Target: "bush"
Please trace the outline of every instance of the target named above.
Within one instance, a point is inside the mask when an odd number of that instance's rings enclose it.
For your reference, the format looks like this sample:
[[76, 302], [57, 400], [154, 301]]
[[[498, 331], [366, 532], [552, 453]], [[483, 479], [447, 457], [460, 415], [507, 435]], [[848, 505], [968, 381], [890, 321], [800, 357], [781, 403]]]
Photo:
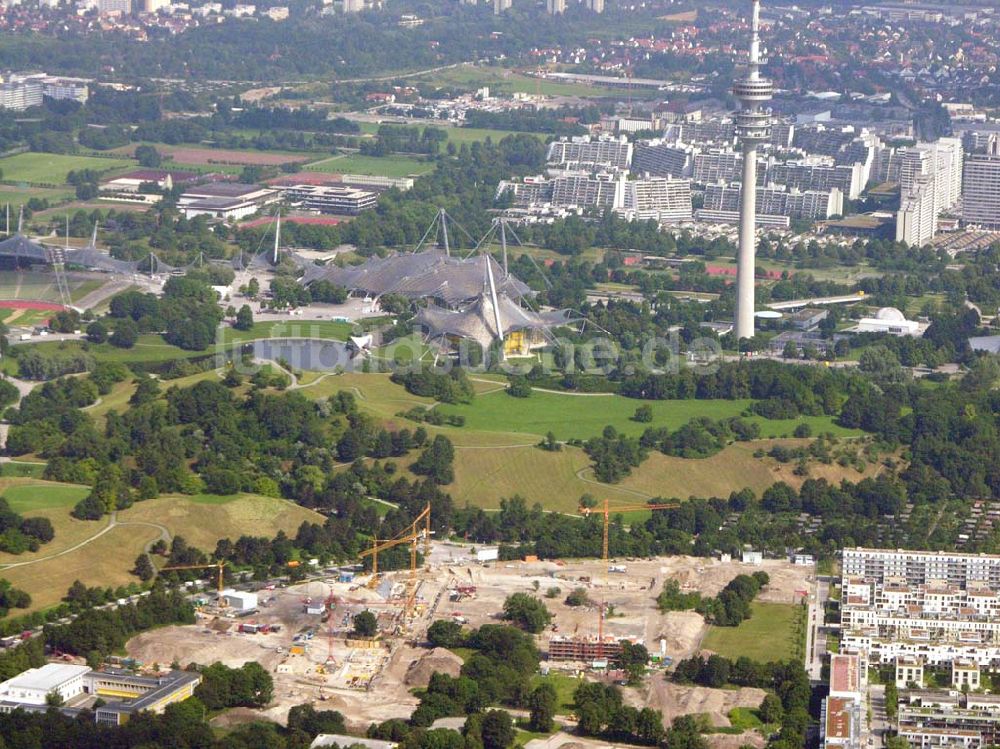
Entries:
[[455, 648], [461, 646], [464, 640], [464, 636], [461, 625], [455, 621], [442, 619], [434, 622], [430, 625], [427, 631], [427, 637], [429, 644], [433, 647]]
[[136, 324], [128, 320], [125, 320], [118, 323], [112, 335], [110, 336], [109, 341], [112, 345], [118, 348], [127, 349], [133, 348], [138, 339], [138, 328]]
[[528, 632], [535, 634], [542, 632], [551, 620], [551, 614], [540, 600], [523, 593], [514, 593], [505, 600], [503, 610], [503, 618]]
[[354, 630], [354, 634], [359, 637], [368, 638], [374, 637], [377, 632], [377, 620], [374, 614], [367, 609], [354, 616], [353, 622]]
[[511, 377], [509, 386], [506, 391], [509, 396], [520, 398], [526, 398], [530, 397], [532, 393], [532, 389], [525, 377]]

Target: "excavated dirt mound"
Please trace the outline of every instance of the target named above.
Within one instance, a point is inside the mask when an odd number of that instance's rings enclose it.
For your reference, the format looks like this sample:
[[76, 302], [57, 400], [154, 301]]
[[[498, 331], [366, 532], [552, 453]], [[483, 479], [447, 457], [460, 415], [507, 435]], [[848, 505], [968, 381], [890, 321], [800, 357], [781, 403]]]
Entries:
[[454, 677], [459, 675], [462, 664], [461, 658], [445, 648], [435, 648], [411, 664], [405, 675], [405, 685], [413, 687], [426, 687], [433, 673], [438, 672]]

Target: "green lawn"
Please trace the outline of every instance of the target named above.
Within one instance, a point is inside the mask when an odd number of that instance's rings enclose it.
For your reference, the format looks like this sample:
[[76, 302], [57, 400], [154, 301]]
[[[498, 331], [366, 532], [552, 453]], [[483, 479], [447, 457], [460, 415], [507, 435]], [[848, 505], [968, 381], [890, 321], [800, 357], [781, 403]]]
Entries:
[[46, 463], [39, 462], [17, 461], [12, 461], [3, 465], [2, 475], [10, 477], [37, 478], [41, 478], [47, 465]]
[[[87, 351], [97, 361], [119, 362], [127, 365], [131, 363], [142, 364], [163, 362], [211, 355], [215, 350], [211, 348], [201, 351], [186, 351], [166, 343], [159, 334], [140, 335], [135, 347], [128, 349], [121, 349], [108, 344], [88, 344]], [[76, 341], [41, 341], [17, 348], [36, 348], [43, 352], [53, 352], [58, 350], [77, 351], [83, 349], [83, 344]], [[0, 359], [0, 367], [6, 373], [12, 376], [17, 376], [17, 358], [7, 356]]]
[[66, 183], [66, 178], [69, 171], [85, 169], [92, 169], [100, 172], [130, 167], [136, 164], [134, 160], [113, 159], [82, 156], [28, 152], [0, 159], [0, 168], [3, 178], [6, 182], [62, 185]]
[[[56, 204], [69, 199], [75, 197], [74, 191], [68, 188], [47, 188], [24, 186], [0, 185], [0, 205], [11, 205], [11, 226], [15, 227], [17, 212], [17, 207], [25, 204], [32, 198], [46, 199], [50, 204]], [[6, 173], [2, 176], [7, 179]]]
[[796, 638], [797, 621], [801, 615], [799, 605], [753, 602], [751, 606], [753, 615], [736, 627], [711, 626], [702, 643], [703, 647], [730, 659], [746, 656], [761, 663], [798, 657]]
[[303, 167], [307, 171], [341, 174], [359, 174], [392, 177], [402, 177], [426, 174], [434, 169], [433, 163], [407, 156], [395, 155], [380, 157], [366, 156], [358, 154], [351, 154], [342, 156], [335, 156], [308, 164]]
[[220, 340], [225, 344], [247, 341], [266, 339], [293, 338], [326, 339], [346, 341], [352, 330], [352, 324], [343, 322], [292, 319], [285, 321], [272, 321], [256, 322], [250, 330], [243, 331], [230, 327], [221, 328]]
[[760, 718], [758, 709], [738, 707], [731, 710], [728, 715], [732, 728], [742, 731], [762, 728], [764, 724]]
[[[703, 416], [716, 419], [738, 416], [750, 406], [750, 400], [685, 400], [643, 401], [615, 395], [580, 395], [536, 391], [527, 399], [514, 398], [502, 391], [479, 395], [468, 405], [444, 405], [437, 407], [445, 414], [462, 414], [466, 420], [464, 429], [520, 433], [543, 436], [549, 431], [553, 431], [558, 439], [587, 438], [600, 435], [604, 427], [610, 424], [623, 433], [639, 437], [647, 427], [667, 427], [676, 429], [694, 417]], [[753, 415], [749, 420], [759, 424], [762, 437], [790, 436], [796, 425], [807, 422], [815, 435], [830, 430], [841, 437], [858, 433], [836, 426], [830, 417], [808, 417], [786, 420], [769, 420]], [[648, 404], [654, 411], [653, 423], [638, 423], [631, 419], [637, 407]]]
[[[458, 146], [467, 143], [478, 142], [490, 137], [495, 143], [508, 135], [518, 134], [517, 132], [508, 130], [484, 128], [444, 126], [438, 123], [432, 123], [428, 126], [439, 128], [447, 134], [448, 142], [453, 142]], [[358, 123], [363, 134], [373, 135], [377, 133], [380, 125], [372, 122], [362, 122]], [[540, 133], [533, 133], [537, 138], [544, 140], [548, 134]]]
[[569, 714], [574, 710], [575, 704], [574, 696], [575, 690], [586, 680], [559, 673], [550, 673], [546, 676], [539, 675], [534, 676], [531, 681], [532, 689], [540, 684], [545, 683], [551, 684], [555, 689], [557, 697], [556, 708], [557, 714]]
[[0, 308], [0, 320], [9, 327], [30, 328], [41, 326], [56, 313], [52, 310], [33, 310]]
[[[36, 485], [21, 485], [8, 487], [2, 494], [15, 512], [24, 513], [45, 509], [71, 507], [85, 497], [90, 491], [88, 487], [75, 485], [40, 484]], [[6, 465], [3, 471], [7, 472]]]
[[482, 128], [464, 127], [452, 127], [445, 130], [448, 135], [448, 141], [453, 142], [458, 146], [464, 143], [470, 143], [478, 141], [483, 141], [487, 138], [491, 138], [494, 143], [509, 135], [525, 134], [529, 135], [533, 135], [543, 140], [548, 136], [544, 133], [519, 133], [515, 131]]

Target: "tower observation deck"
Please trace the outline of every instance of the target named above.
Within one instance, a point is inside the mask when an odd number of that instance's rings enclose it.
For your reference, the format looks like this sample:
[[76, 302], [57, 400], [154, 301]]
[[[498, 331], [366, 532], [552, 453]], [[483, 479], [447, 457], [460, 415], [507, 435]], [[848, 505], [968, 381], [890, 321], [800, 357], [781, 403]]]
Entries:
[[761, 68], [767, 61], [760, 42], [760, 0], [751, 0], [751, 35], [748, 53], [740, 60], [745, 66], [745, 73], [734, 81], [733, 92], [741, 107], [735, 118], [735, 133], [742, 146], [743, 156], [743, 172], [741, 193], [737, 283], [737, 301], [735, 321], [737, 339], [752, 338], [754, 334], [754, 296], [757, 146], [771, 138], [771, 110], [763, 106], [773, 98], [773, 83], [761, 75]]

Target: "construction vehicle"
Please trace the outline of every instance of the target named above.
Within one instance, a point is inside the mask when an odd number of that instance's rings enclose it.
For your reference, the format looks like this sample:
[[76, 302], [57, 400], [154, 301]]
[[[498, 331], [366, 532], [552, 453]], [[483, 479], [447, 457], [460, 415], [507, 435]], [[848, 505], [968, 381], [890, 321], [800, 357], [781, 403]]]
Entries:
[[633, 511], [655, 511], [679, 508], [678, 503], [670, 503], [620, 506], [610, 507], [608, 499], [604, 498], [603, 508], [579, 507], [579, 513], [586, 517], [593, 513], [600, 513], [603, 517], [602, 558], [603, 568], [605, 572], [605, 583], [602, 589], [602, 599], [599, 606], [598, 627], [598, 648], [597, 653], [599, 658], [603, 657], [605, 605], [603, 589], [607, 587], [607, 573], [611, 570], [609, 566], [609, 527], [611, 514]]
[[217, 577], [217, 589], [220, 600], [224, 589], [224, 568], [228, 563], [225, 559], [211, 564], [189, 565], [182, 565], [165, 567], [159, 570], [160, 573], [169, 571], [190, 570], [216, 568], [218, 572]]

